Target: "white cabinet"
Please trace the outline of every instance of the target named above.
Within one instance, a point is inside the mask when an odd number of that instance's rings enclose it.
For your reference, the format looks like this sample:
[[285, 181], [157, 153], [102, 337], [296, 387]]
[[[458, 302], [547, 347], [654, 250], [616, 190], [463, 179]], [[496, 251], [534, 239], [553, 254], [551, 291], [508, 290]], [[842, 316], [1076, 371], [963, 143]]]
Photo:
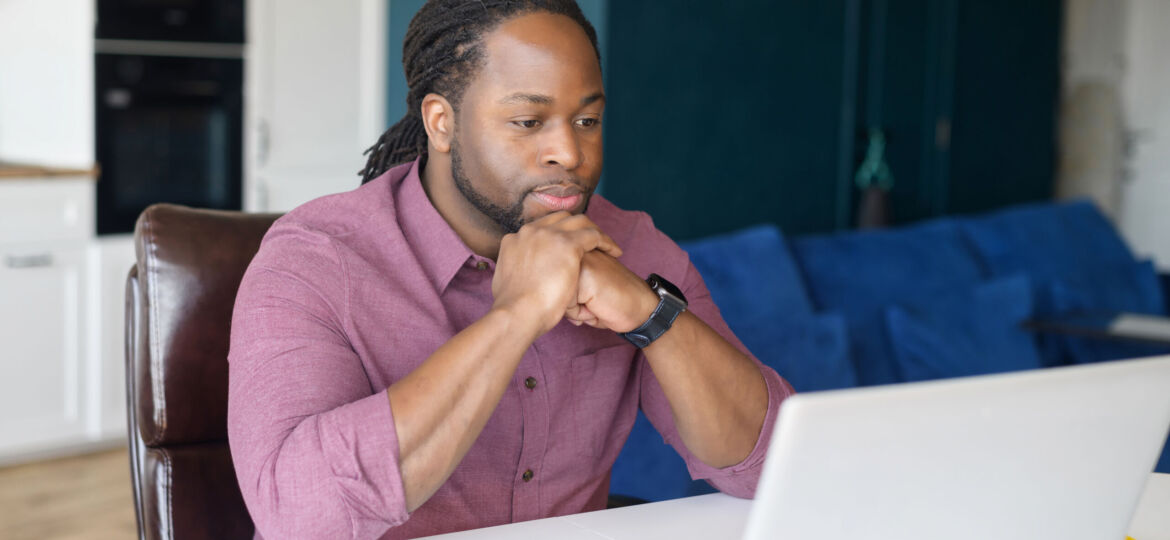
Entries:
[[85, 438], [84, 421], [81, 410], [83, 396], [81, 378], [85, 366], [84, 345], [86, 305], [83, 291], [85, 268], [85, 247], [74, 244], [61, 243], [4, 246], [0, 273], [0, 343], [5, 344], [0, 351], [0, 410], [6, 411], [0, 418], [0, 438], [6, 452], [32, 451], [41, 447], [81, 441]]
[[247, 146], [245, 156], [245, 207], [251, 211], [283, 212], [316, 197], [355, 188], [361, 183], [357, 173], [365, 164], [363, 153], [387, 127], [385, 120], [385, 94], [387, 17], [385, 0], [354, 0], [343, 2], [290, 2], [283, 0], [251, 0], [248, 5], [248, 43], [245, 64]]
[[90, 361], [99, 375], [88, 380], [90, 402], [88, 423], [91, 435], [101, 440], [126, 441], [127, 419], [125, 385], [125, 286], [127, 273], [136, 260], [132, 234], [103, 236], [90, 243], [90, 276], [92, 305], [89, 346], [97, 355]]
[[90, 265], [89, 241], [92, 236], [93, 179], [85, 177], [72, 178], [18, 179], [0, 178], [0, 358], [0, 462], [61, 451], [95, 442], [96, 427], [89, 406], [93, 394], [89, 381], [102, 375], [90, 365], [95, 356], [88, 343], [91, 322]]
[[95, 0], [0, 0], [0, 160], [88, 168], [94, 163], [94, 120], [93, 93]]

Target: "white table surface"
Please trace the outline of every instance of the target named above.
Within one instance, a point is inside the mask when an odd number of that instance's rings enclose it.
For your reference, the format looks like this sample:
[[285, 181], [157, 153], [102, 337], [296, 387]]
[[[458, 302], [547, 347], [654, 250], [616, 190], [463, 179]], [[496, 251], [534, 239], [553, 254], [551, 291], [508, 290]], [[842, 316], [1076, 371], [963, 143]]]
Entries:
[[[657, 540], [718, 539], [737, 540], [742, 537], [752, 502], [717, 493], [656, 503], [571, 515], [435, 536], [429, 538], [451, 540], [495, 540], [525, 538], [555, 538], [559, 540], [595, 540], [602, 538], [613, 540]], [[1129, 535], [1136, 540], [1170, 540], [1170, 474], [1152, 474], [1131, 523]]]

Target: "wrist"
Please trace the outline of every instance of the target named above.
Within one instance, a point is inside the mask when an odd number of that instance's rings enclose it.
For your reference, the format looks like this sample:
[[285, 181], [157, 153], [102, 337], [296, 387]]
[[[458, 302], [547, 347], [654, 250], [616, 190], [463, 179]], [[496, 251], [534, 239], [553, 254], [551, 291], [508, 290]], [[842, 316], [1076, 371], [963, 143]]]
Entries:
[[670, 330], [678, 316], [687, 310], [687, 302], [684, 294], [676, 286], [657, 274], [652, 273], [645, 282], [656, 301], [652, 310], [638, 326], [620, 333], [622, 337], [639, 348], [645, 348], [665, 333]]
[[629, 332], [643, 325], [653, 314], [658, 307], [661, 298], [642, 281], [633, 296], [635, 300], [631, 315], [624, 328], [615, 330], [619, 332]]
[[484, 317], [499, 321], [508, 334], [522, 339], [529, 344], [551, 329], [551, 327], [547, 327], [540, 318], [534, 315], [535, 311], [516, 304], [501, 306], [493, 306]]

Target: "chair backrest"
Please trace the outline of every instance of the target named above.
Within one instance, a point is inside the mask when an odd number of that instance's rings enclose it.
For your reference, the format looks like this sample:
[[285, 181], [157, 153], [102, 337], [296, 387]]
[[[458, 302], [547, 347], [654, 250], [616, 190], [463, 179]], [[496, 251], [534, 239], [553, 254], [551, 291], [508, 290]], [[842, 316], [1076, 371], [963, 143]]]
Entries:
[[126, 367], [131, 470], [140, 539], [211, 539], [252, 538], [254, 528], [239, 491], [227, 442], [226, 427], [228, 368], [227, 362], [232, 312], [238, 286], [266, 231], [279, 215], [203, 210], [159, 203], [146, 209], [138, 219], [135, 234], [137, 262], [128, 275], [126, 295]]

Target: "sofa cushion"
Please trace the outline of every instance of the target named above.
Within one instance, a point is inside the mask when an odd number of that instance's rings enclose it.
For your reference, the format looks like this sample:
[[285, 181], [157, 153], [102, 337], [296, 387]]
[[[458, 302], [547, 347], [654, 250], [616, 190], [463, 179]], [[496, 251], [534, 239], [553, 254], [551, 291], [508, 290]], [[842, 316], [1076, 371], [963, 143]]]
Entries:
[[799, 264], [814, 305], [817, 309], [841, 313], [847, 321], [850, 345], [860, 384], [867, 385], [898, 382], [901, 378], [892, 359], [884, 321], [884, 309], [891, 305], [977, 284], [984, 278], [977, 259], [967, 246], [955, 221], [944, 219], [899, 229], [870, 232], [862, 232], [798, 239], [792, 242], [794, 255]]
[[[1043, 296], [1045, 301], [1044, 315], [1133, 313], [1166, 316], [1160, 279], [1152, 262], [1148, 260], [1136, 263], [1125, 263], [1053, 278]], [[1066, 336], [1057, 336], [1061, 352], [1071, 363], [1085, 363], [1166, 354], [1170, 354], [1170, 347], [1140, 343]]]
[[776, 320], [789, 316], [810, 314], [812, 308], [801, 277], [781, 232], [774, 225], [761, 225], [727, 234], [709, 237], [680, 244], [688, 253], [692, 262], [701, 275], [725, 321], [734, 329], [744, 322], [760, 320]]
[[1025, 273], [1038, 282], [1050, 277], [1065, 275], [1071, 271], [1096, 269], [1134, 262], [1133, 255], [1108, 219], [1089, 201], [1082, 200], [1057, 204], [1047, 203], [1022, 206], [976, 218], [967, 219], [962, 222], [962, 231], [990, 275], [997, 276]]
[[966, 290], [937, 297], [928, 302], [918, 302], [893, 306], [886, 310], [886, 320], [895, 360], [905, 381], [914, 381], [1040, 368], [1041, 364], [1031, 335], [1021, 328], [1021, 323], [1032, 315], [1032, 290], [1028, 279], [1024, 275], [995, 280]]
[[760, 361], [773, 369], [788, 381], [797, 392], [804, 392], [854, 387], [858, 385], [857, 374], [849, 353], [849, 342], [845, 318], [838, 314], [823, 314], [805, 317], [752, 321], [733, 328], [737, 336]]
[[613, 467], [611, 474], [610, 493], [640, 498], [647, 501], [655, 502], [714, 492], [714, 488], [702, 480], [692, 480], [684, 461], [672, 447], [668, 445], [640, 410], [628, 439]]
[[[1035, 294], [1034, 298], [1036, 315], [1041, 318], [1061, 315], [1054, 304], [1054, 281], [1087, 274], [1096, 275], [1134, 262], [1133, 255], [1110, 222], [1091, 202], [1082, 200], [1056, 204], [1044, 203], [1022, 206], [963, 221], [961, 226], [965, 237], [990, 275], [995, 276], [1024, 273], [1031, 277]], [[1069, 337], [1042, 333], [1037, 340], [1044, 366], [1059, 366], [1071, 363]]]

